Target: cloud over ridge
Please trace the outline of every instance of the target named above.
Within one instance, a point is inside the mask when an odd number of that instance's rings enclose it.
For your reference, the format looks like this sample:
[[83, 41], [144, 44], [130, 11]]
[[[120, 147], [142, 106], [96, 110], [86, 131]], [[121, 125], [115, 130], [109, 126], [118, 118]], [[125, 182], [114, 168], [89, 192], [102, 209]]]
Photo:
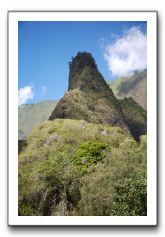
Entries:
[[147, 38], [146, 34], [141, 31], [139, 27], [133, 27], [128, 30], [125, 33], [122, 37], [116, 39], [113, 43], [109, 44], [106, 45], [104, 53], [104, 57], [107, 62], [109, 71], [115, 76], [126, 76], [132, 72], [136, 70], [142, 70], [147, 68]]
[[32, 86], [26, 86], [24, 87], [19, 89], [18, 94], [18, 106], [25, 104], [29, 99], [33, 99], [34, 95], [33, 88]]

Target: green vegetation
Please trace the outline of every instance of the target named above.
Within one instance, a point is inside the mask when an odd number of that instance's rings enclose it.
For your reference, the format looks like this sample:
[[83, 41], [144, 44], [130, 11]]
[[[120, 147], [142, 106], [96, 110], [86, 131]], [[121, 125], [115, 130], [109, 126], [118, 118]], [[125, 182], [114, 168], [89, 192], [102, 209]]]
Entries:
[[116, 215], [146, 215], [146, 140], [146, 136], [141, 137], [140, 143], [135, 142], [125, 131], [118, 127], [112, 127], [105, 125], [88, 123], [82, 120], [56, 119], [57, 120], [44, 122], [33, 129], [27, 140], [27, 145], [19, 156], [19, 215]]
[[125, 97], [132, 97], [138, 104], [142, 106], [144, 110], [147, 110], [147, 70], [142, 70], [144, 71], [136, 72], [131, 76], [126, 77], [122, 77], [118, 79], [112, 81], [108, 83], [112, 89], [114, 93], [117, 98], [121, 99]]
[[80, 147], [75, 153], [74, 159], [76, 164], [78, 165], [81, 171], [86, 172], [88, 171], [88, 167], [89, 167], [94, 164], [95, 164], [99, 161], [103, 159], [104, 155], [103, 156], [103, 152], [106, 148], [107, 150], [108, 144], [99, 142], [93, 142], [90, 141], [82, 143]]
[[47, 120], [50, 115], [56, 104], [56, 101], [52, 100], [47, 100], [49, 101], [43, 101], [35, 104], [31, 104], [23, 105], [18, 108], [18, 121], [19, 119], [18, 127], [19, 125], [18, 136], [19, 140], [26, 140], [27, 136], [31, 130], [35, 125], [37, 125], [43, 121]]
[[120, 144], [118, 148], [112, 148], [111, 153], [108, 153], [101, 163], [98, 163], [95, 168], [95, 172], [92, 172], [82, 177], [81, 195], [81, 199], [79, 202], [78, 207], [74, 213], [76, 215], [117, 215], [121, 216], [126, 215], [126, 216], [133, 215], [146, 215], [147, 211], [146, 204], [147, 193], [146, 182], [146, 174], [145, 176], [146, 168], [146, 146], [142, 145], [146, 142], [146, 137], [144, 136], [141, 141], [141, 144], [139, 145], [132, 140], [128, 138]]
[[115, 184], [115, 189], [112, 206], [111, 210], [107, 210], [109, 211], [105, 214], [117, 215], [128, 216], [128, 215], [135, 216], [143, 216], [147, 215], [147, 183], [146, 174], [145, 172], [142, 174], [138, 174], [138, 177], [129, 178], [125, 178], [124, 181], [122, 181], [116, 185]]

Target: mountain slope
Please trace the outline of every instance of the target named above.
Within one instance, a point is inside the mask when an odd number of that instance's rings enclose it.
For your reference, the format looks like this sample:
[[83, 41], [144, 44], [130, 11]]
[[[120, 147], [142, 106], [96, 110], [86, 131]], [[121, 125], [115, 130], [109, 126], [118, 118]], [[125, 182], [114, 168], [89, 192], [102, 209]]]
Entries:
[[114, 93], [117, 98], [121, 99], [125, 97], [132, 97], [137, 103], [143, 107], [143, 109], [147, 110], [147, 70], [143, 70], [143, 71], [133, 73], [135, 74], [129, 77], [124, 77], [117, 79], [113, 81], [108, 82]]
[[27, 136], [31, 130], [33, 126], [37, 125], [41, 122], [45, 120], [47, 120], [50, 115], [56, 104], [56, 101], [52, 100], [46, 100], [48, 101], [44, 101], [34, 104], [29, 104], [21, 106], [18, 109], [18, 138], [19, 140], [23, 140], [27, 138]]

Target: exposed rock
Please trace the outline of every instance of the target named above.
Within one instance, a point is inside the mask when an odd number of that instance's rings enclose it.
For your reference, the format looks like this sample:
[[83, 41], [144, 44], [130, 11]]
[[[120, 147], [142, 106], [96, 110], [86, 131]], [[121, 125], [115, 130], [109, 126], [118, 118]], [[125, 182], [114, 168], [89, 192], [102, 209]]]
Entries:
[[58, 134], [55, 133], [53, 134], [46, 139], [45, 143], [46, 145], [50, 145], [58, 141], [59, 141], [60, 137]]
[[106, 130], [105, 130], [101, 131], [102, 136], [103, 135], [107, 135], [111, 133], [110, 132]]
[[85, 159], [82, 159], [81, 163], [85, 165], [86, 164], [89, 162]]

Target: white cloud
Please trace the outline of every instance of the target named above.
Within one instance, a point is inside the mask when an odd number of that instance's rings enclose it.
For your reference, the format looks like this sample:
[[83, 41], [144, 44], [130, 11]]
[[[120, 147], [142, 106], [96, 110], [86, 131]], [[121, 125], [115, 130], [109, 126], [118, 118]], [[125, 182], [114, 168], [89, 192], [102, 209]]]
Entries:
[[19, 89], [18, 94], [18, 106], [25, 104], [28, 100], [33, 99], [34, 94], [32, 86], [26, 86], [24, 87]]
[[115, 76], [125, 76], [132, 72], [136, 70], [142, 70], [147, 68], [147, 37], [144, 33], [140, 31], [139, 27], [133, 27], [126, 31], [125, 33], [122, 37], [118, 38], [111, 44], [107, 44], [105, 48], [104, 57], [106, 59], [108, 66], [109, 71]]
[[41, 86], [41, 93], [43, 97], [45, 94], [47, 94], [47, 90], [46, 86]]

